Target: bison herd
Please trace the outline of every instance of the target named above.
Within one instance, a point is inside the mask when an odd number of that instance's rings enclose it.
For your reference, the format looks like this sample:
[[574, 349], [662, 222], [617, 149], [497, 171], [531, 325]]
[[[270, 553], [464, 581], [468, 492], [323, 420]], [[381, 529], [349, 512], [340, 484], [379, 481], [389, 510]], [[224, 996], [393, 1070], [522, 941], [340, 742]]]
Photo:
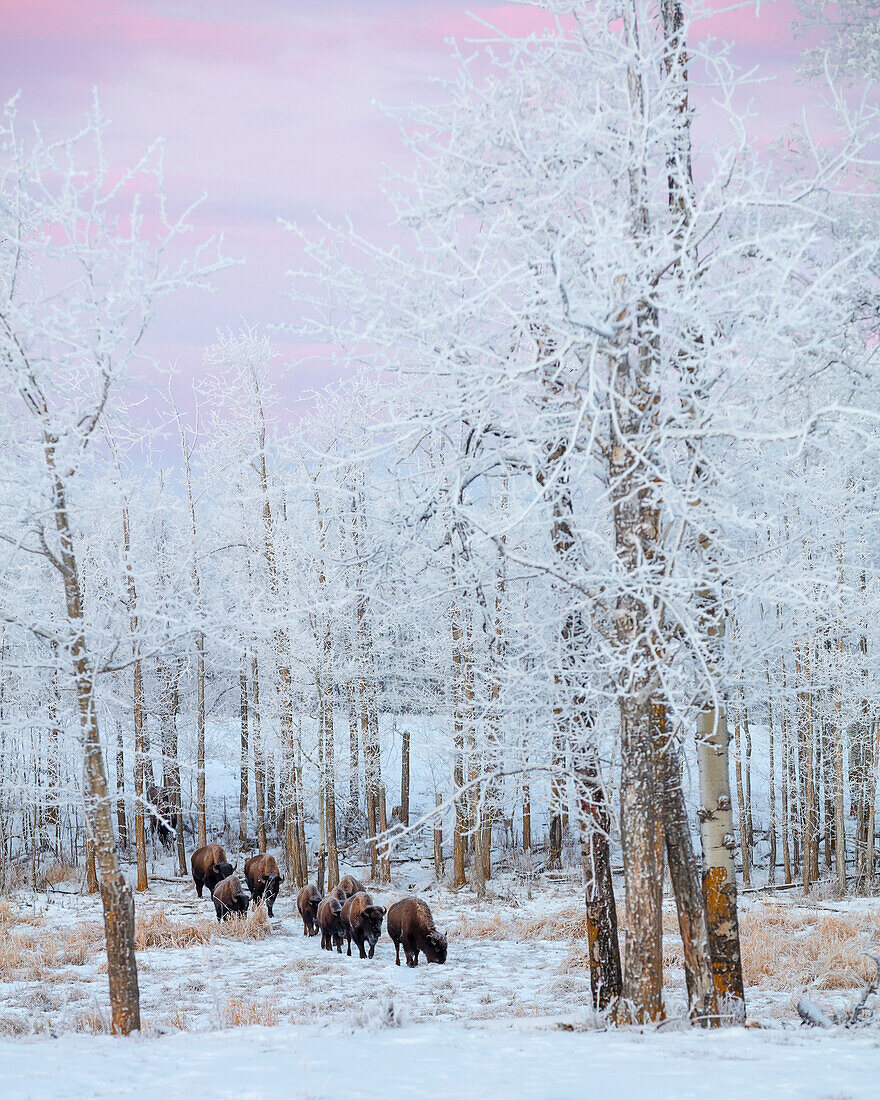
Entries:
[[[320, 933], [322, 949], [342, 951], [343, 940], [347, 942], [347, 955], [351, 956], [351, 943], [355, 943], [361, 959], [373, 958], [385, 918], [389, 936], [395, 945], [396, 965], [400, 965], [400, 949], [402, 945], [407, 965], [416, 968], [420, 951], [429, 963], [446, 963], [447, 937], [436, 929], [428, 905], [419, 898], [406, 898], [386, 908], [376, 904], [362, 882], [347, 874], [326, 896], [315, 884], [306, 885], [297, 894], [297, 908], [303, 921], [304, 935], [311, 937]], [[193, 852], [191, 868], [198, 896], [202, 898], [204, 886], [208, 888], [219, 921], [246, 914], [251, 901], [255, 906], [264, 901], [270, 918], [283, 878], [274, 857], [268, 853], [251, 857], [244, 862], [245, 889], [220, 844], [209, 844]]]

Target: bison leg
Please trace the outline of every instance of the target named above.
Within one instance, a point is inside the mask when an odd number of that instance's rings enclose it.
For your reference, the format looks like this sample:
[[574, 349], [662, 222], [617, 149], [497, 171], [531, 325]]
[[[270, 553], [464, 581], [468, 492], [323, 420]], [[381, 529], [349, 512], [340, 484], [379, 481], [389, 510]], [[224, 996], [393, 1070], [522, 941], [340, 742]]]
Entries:
[[352, 939], [350, 931], [346, 932], [347, 948], [347, 956], [350, 957], [351, 955], [351, 939]]
[[400, 960], [399, 956], [400, 948], [400, 940], [394, 940], [396, 960], [395, 958], [396, 966], [400, 966]]
[[203, 895], [203, 883], [197, 881], [195, 885], [196, 885], [197, 895], [200, 899]]
[[369, 951], [368, 956], [371, 959], [373, 959], [375, 950], [375, 944], [372, 944]]
[[413, 945], [404, 941], [404, 949], [408, 967], [418, 967], [418, 956], [419, 950], [417, 945]]

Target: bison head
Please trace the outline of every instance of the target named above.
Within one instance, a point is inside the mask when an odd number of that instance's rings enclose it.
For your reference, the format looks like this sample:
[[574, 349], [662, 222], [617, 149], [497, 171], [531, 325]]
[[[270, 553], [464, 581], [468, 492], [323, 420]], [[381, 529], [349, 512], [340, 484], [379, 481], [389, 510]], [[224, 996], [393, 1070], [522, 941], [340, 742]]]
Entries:
[[435, 930], [431, 930], [425, 938], [423, 950], [429, 962], [437, 963], [441, 964], [445, 963], [447, 956], [447, 939], [445, 935]]

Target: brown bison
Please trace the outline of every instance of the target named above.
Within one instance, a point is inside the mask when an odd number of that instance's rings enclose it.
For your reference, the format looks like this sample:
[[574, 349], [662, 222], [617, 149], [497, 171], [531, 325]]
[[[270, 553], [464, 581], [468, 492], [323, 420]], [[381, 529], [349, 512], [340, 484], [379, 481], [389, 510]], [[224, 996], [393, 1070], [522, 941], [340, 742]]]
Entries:
[[164, 848], [171, 849], [176, 842], [177, 836], [178, 821], [170, 791], [165, 787], [160, 787], [152, 784], [147, 787], [145, 800], [150, 823], [151, 834], [154, 838], [158, 835], [159, 840]]
[[447, 937], [436, 930], [429, 907], [421, 898], [407, 898], [393, 904], [387, 911], [387, 931], [395, 945], [396, 965], [400, 965], [399, 952], [402, 942], [408, 967], [414, 967], [418, 965], [419, 950], [423, 952], [428, 962], [444, 964], [447, 956]]
[[260, 854], [247, 859], [244, 864], [244, 872], [248, 887], [252, 894], [254, 905], [258, 905], [261, 900], [265, 900], [268, 916], [273, 917], [273, 905], [278, 895], [280, 886], [284, 880], [280, 873], [276, 860], [271, 854]]
[[373, 959], [376, 943], [381, 935], [382, 921], [386, 911], [384, 907], [375, 905], [370, 894], [365, 892], [359, 892], [347, 901], [343, 907], [341, 916], [345, 925], [345, 932], [348, 945], [347, 954], [351, 957], [351, 944], [353, 939], [358, 948], [361, 960], [368, 957], [364, 947], [365, 941], [369, 946], [369, 958]]
[[202, 896], [203, 887], [207, 886], [212, 896], [216, 886], [222, 881], [233, 874], [234, 866], [229, 863], [225, 851], [221, 845], [215, 843], [207, 845], [196, 850], [191, 857], [191, 869], [198, 896]]
[[339, 882], [335, 890], [340, 891], [345, 894], [343, 901], [354, 896], [356, 893], [366, 892], [366, 886], [352, 875], [345, 875]]
[[322, 895], [316, 884], [308, 884], [300, 890], [297, 896], [297, 907], [304, 923], [304, 936], [315, 936], [319, 930], [317, 919], [318, 909], [322, 899]]
[[212, 896], [218, 921], [226, 920], [235, 915], [246, 915], [251, 899], [250, 895], [244, 890], [238, 876], [232, 873], [215, 886]]
[[330, 951], [336, 946], [338, 953], [342, 953], [342, 943], [346, 928], [342, 918], [343, 902], [331, 894], [323, 898], [318, 906], [317, 919], [321, 934], [321, 948]]

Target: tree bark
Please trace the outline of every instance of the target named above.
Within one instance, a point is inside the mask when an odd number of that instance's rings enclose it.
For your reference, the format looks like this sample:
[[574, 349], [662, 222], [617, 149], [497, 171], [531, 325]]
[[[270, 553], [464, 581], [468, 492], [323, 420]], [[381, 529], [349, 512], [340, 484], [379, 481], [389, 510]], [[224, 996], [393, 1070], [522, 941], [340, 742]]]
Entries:
[[400, 815], [401, 823], [408, 828], [409, 824], [410, 778], [410, 731], [408, 727], [403, 727], [401, 741], [401, 776]]
[[692, 841], [681, 775], [680, 751], [666, 728], [666, 710], [659, 705], [655, 709], [655, 757], [658, 767], [658, 786], [667, 860], [677, 909], [679, 928], [682, 940], [688, 1001], [691, 1018], [704, 1026], [715, 1026], [719, 1023], [717, 998], [712, 968], [708, 921], [701, 886], [699, 867]]
[[240, 851], [245, 851], [247, 847], [247, 840], [248, 834], [247, 825], [249, 785], [249, 744], [248, 713], [247, 652], [242, 657], [239, 679], [240, 699], [240, 727], [239, 838]]
[[729, 737], [724, 712], [719, 709], [704, 709], [699, 716], [697, 729], [700, 778], [700, 812], [703, 859], [703, 893], [708, 921], [712, 964], [720, 1013], [741, 1024], [745, 1017], [745, 1003], [740, 950], [734, 858], [735, 845], [728, 769]]
[[[445, 874], [443, 855], [443, 844], [442, 819], [438, 813], [435, 819], [433, 834], [434, 846], [434, 854], [435, 880], [439, 882], [444, 878]], [[435, 803], [438, 808], [442, 803], [442, 795], [438, 793], [435, 796]]]
[[52, 487], [54, 520], [60, 543], [57, 565], [63, 581], [69, 632], [67, 647], [73, 671], [84, 758], [84, 777], [83, 788], [96, 862], [100, 872], [111, 1009], [111, 1022], [114, 1033], [127, 1034], [140, 1029], [139, 995], [134, 940], [135, 928], [132, 892], [119, 867], [113, 831], [109, 795], [94, 698], [95, 671], [87, 651], [83, 627], [84, 612], [80, 577], [69, 516], [65, 483], [56, 466], [56, 439], [44, 433], [44, 456]]
[[261, 732], [260, 696], [258, 658], [254, 650], [251, 660], [251, 681], [252, 703], [250, 710], [253, 747], [257, 837], [259, 854], [265, 854], [267, 847], [265, 816], [265, 784], [264, 763]]

